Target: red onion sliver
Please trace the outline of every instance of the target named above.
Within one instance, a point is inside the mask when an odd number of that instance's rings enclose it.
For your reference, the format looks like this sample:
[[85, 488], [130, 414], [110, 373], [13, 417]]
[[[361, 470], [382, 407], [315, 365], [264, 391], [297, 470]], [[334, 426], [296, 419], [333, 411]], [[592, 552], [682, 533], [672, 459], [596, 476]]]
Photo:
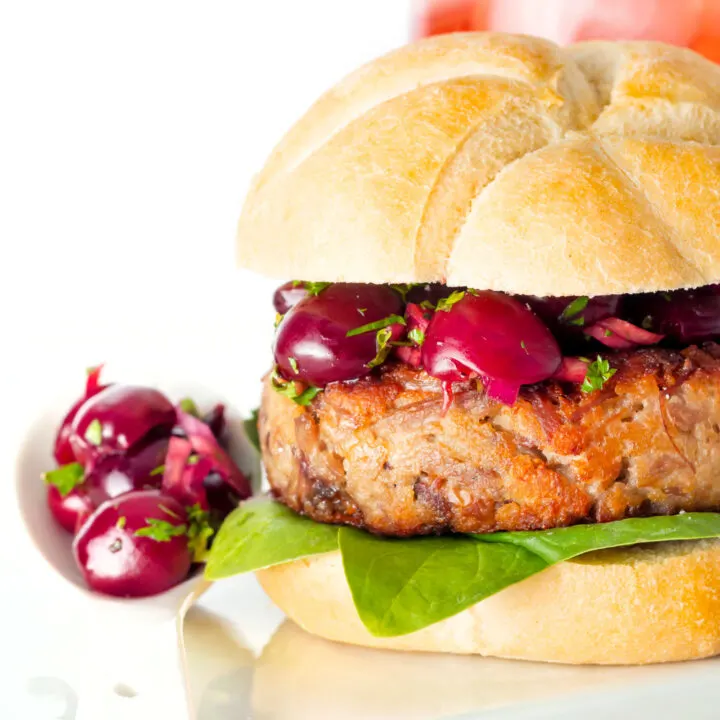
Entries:
[[586, 377], [588, 364], [587, 362], [575, 357], [564, 357], [560, 367], [552, 377], [561, 381], [575, 383], [582, 383]]
[[607, 346], [616, 349], [626, 349], [642, 345], [652, 345], [661, 341], [665, 335], [650, 332], [633, 324], [615, 317], [611, 317], [600, 321], [585, 329], [585, 333]]

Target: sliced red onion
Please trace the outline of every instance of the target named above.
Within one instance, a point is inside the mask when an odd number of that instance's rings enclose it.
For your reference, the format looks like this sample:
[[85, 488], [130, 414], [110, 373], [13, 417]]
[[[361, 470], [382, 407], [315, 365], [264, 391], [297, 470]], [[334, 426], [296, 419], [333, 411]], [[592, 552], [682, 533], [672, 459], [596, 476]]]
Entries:
[[588, 365], [586, 361], [573, 357], [564, 357], [559, 368], [553, 376], [553, 378], [564, 382], [578, 383], [582, 383], [586, 376]]
[[[406, 307], [405, 313], [408, 335], [414, 330], [422, 332], [424, 336], [427, 330], [433, 311], [428, 309], [421, 308], [418, 304], [413, 303], [409, 303]], [[415, 368], [419, 368], [422, 363], [422, 355], [421, 346], [417, 345], [403, 346], [396, 348], [396, 355], [405, 363]]]
[[599, 321], [590, 327], [584, 329], [585, 333], [607, 346], [616, 349], [627, 349], [642, 345], [653, 345], [661, 341], [666, 336], [645, 330], [633, 324], [616, 317], [612, 317]]
[[247, 478], [218, 443], [210, 428], [201, 420], [181, 411], [177, 411], [178, 424], [185, 432], [191, 444], [193, 452], [200, 456], [210, 458], [212, 465], [212, 469], [220, 474], [243, 500], [251, 494], [251, 488]]

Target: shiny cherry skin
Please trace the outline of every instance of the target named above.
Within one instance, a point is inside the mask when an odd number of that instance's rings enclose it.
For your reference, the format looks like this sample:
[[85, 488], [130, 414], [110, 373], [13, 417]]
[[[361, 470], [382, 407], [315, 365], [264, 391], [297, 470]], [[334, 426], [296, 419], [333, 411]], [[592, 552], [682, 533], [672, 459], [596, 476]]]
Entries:
[[88, 493], [98, 507], [103, 502], [134, 490], [151, 489], [159, 489], [162, 482], [161, 467], [165, 461], [169, 441], [169, 437], [161, 437], [133, 449], [127, 453], [117, 453], [98, 456], [93, 463], [86, 475], [85, 484]]
[[72, 430], [72, 423], [78, 411], [85, 401], [108, 386], [100, 384], [100, 374], [102, 369], [102, 365], [89, 369], [86, 383], [85, 394], [77, 401], [72, 406], [64, 418], [58, 430], [55, 441], [54, 448], [54, 456], [56, 461], [59, 466], [74, 462], [76, 458], [70, 442], [70, 437]]
[[116, 384], [107, 387], [84, 403], [73, 420], [70, 441], [77, 460], [85, 465], [90, 464], [96, 456], [127, 451], [135, 446], [152, 432], [170, 431], [176, 418], [174, 405], [161, 393], [151, 388]]
[[55, 485], [47, 485], [47, 504], [55, 520], [67, 531], [74, 534], [90, 514], [94, 511], [96, 506], [91, 496], [83, 484], [70, 491], [67, 495], [63, 496]]
[[291, 281], [284, 284], [277, 289], [273, 296], [273, 304], [277, 313], [284, 315], [301, 300], [305, 298], [308, 294], [304, 282]]
[[[368, 366], [377, 355], [376, 330], [348, 337], [348, 332], [370, 323], [382, 320], [394, 315], [403, 316], [404, 307], [401, 296], [388, 286], [350, 283], [334, 283], [315, 296], [309, 296], [301, 300], [286, 314], [277, 331], [274, 347], [275, 360], [285, 378], [322, 387], [332, 382], [355, 379], [367, 374], [372, 370]], [[391, 326], [391, 339], [396, 339], [402, 335], [405, 326], [397, 323]]]
[[453, 382], [475, 375], [498, 380], [513, 385], [531, 384], [549, 378], [561, 364], [561, 354], [556, 340], [541, 320], [522, 303], [505, 294], [489, 291], [480, 291], [466, 294], [447, 311], [436, 311], [429, 324], [422, 350], [423, 365], [429, 374], [442, 380]]
[[186, 533], [170, 536], [164, 541], [151, 537], [135, 535], [137, 531], [148, 526], [148, 519], [155, 519], [173, 528], [187, 525], [187, 516], [183, 507], [171, 497], [156, 490], [130, 492], [101, 505], [83, 525], [73, 543], [73, 551], [79, 567], [89, 587], [94, 591], [120, 597], [145, 597], [163, 592], [185, 580], [193, 563]]

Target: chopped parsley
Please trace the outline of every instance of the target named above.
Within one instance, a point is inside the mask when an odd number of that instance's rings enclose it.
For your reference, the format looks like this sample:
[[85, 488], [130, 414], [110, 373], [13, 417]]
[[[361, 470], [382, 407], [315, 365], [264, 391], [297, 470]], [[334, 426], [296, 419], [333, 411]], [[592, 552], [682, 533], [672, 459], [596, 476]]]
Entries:
[[282, 321], [284, 317], [284, 315], [283, 315], [278, 312], [276, 312], [275, 316], [274, 327], [276, 330]]
[[181, 519], [179, 515], [175, 512], [163, 504], [159, 504], [158, 507], [161, 510], [166, 514], [171, 517], [175, 519]]
[[598, 355], [596, 360], [589, 364], [586, 375], [581, 387], [582, 392], [589, 393], [601, 389], [608, 380], [616, 373], [616, 369], [610, 367], [609, 361]]
[[408, 293], [413, 288], [424, 284], [422, 283], [407, 283], [403, 284], [393, 284], [389, 286], [402, 296], [404, 302]]
[[203, 510], [198, 503], [194, 505], [186, 508], [189, 522], [187, 531], [188, 541], [188, 548], [192, 552], [194, 562], [205, 562], [209, 549], [209, 541], [215, 531], [210, 522], [210, 516], [209, 512]]
[[103, 430], [102, 425], [99, 419], [95, 418], [89, 423], [84, 436], [88, 443], [95, 446], [99, 446], [102, 441], [102, 432]]
[[607, 329], [605, 329], [603, 334], [605, 338], [606, 337], [609, 337], [613, 335], [613, 333], [611, 330]]
[[366, 333], [384, 329], [393, 324], [406, 324], [405, 318], [399, 315], [393, 314], [384, 318], [350, 330], [346, 333], [346, 337], [351, 337]]
[[307, 291], [308, 295], [312, 296], [316, 296], [318, 295], [329, 286], [332, 284], [328, 282], [304, 282], [304, 286]]
[[179, 406], [182, 411], [199, 419], [199, 411], [194, 401], [190, 398], [184, 398], [179, 401]]
[[581, 314], [586, 308], [589, 302], [589, 296], [581, 296], [576, 298], [567, 305], [560, 315], [560, 320], [567, 322], [574, 325], [584, 325], [584, 318]]
[[288, 361], [292, 369], [295, 374], [298, 374], [299, 370], [298, 369], [298, 364], [296, 358], [292, 357], [288, 357]]
[[156, 467], [150, 471], [149, 476], [155, 476], [159, 475], [164, 474], [165, 470], [165, 466], [164, 464]]
[[120, 516], [117, 521], [115, 526], [119, 529], [124, 529], [127, 521], [125, 516]]
[[362, 316], [364, 317], [365, 313], [367, 310], [367, 308], [357, 308], [357, 312]]
[[289, 381], [281, 376], [276, 366], [271, 375], [271, 383], [274, 390], [279, 393], [291, 399], [298, 404], [302, 406], [307, 406], [316, 396], [322, 389], [311, 385], [307, 386], [303, 385], [304, 389], [299, 391], [298, 388], [299, 383], [296, 381]]
[[422, 346], [425, 340], [425, 334], [423, 330], [417, 327], [412, 329], [408, 333], [408, 337], [414, 344], [418, 346]]
[[187, 465], [193, 465], [197, 464], [199, 460], [199, 456], [197, 454], [193, 453], [188, 458], [186, 462]]
[[367, 365], [368, 368], [373, 368], [378, 366], [384, 362], [392, 349], [392, 344], [389, 342], [392, 336], [392, 329], [388, 326], [377, 331], [376, 338], [376, 355]]
[[529, 352], [527, 348], [526, 344], [524, 340], [523, 339], [520, 343], [521, 348], [523, 349], [525, 353], [529, 355]]
[[168, 542], [173, 538], [187, 534], [187, 527], [185, 523], [176, 525], [167, 521], [156, 518], [146, 518], [146, 526], [136, 530], [134, 535], [140, 537], [148, 537], [158, 542]]
[[84, 482], [84, 471], [83, 467], [80, 463], [74, 462], [62, 466], [54, 470], [44, 473], [42, 477], [45, 483], [55, 486], [58, 490], [62, 497], [66, 496], [76, 487], [80, 485]]
[[443, 298], [439, 300], [436, 306], [436, 310], [442, 312], [449, 312], [452, 307], [464, 297], [466, 291], [454, 291], [449, 297]]

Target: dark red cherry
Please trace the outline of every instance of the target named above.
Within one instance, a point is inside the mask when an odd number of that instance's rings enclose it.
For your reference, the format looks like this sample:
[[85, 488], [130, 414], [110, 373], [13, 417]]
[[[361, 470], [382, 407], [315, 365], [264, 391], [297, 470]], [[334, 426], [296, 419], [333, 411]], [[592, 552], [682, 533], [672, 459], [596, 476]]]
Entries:
[[111, 385], [89, 399], [79, 409], [72, 423], [70, 442], [78, 462], [87, 465], [99, 455], [128, 451], [151, 433], [161, 434], [165, 431], [169, 432], [175, 421], [175, 408], [163, 394], [153, 388], [121, 385]]
[[275, 292], [273, 298], [273, 304], [276, 312], [282, 315], [286, 314], [291, 308], [308, 295], [305, 285], [302, 281], [290, 281], [279, 287]]
[[400, 295], [388, 286], [350, 283], [334, 283], [318, 294], [301, 299], [285, 316], [277, 331], [274, 347], [275, 360], [285, 378], [321, 387], [333, 382], [358, 378], [370, 372], [378, 351], [376, 338], [377, 328], [354, 334], [362, 327], [372, 323], [387, 323], [390, 328], [390, 341], [399, 337], [404, 329], [402, 324], [394, 320], [394, 316], [402, 316], [404, 307]]
[[542, 321], [522, 303], [507, 295], [498, 292], [482, 291], [474, 293], [467, 293], [447, 311], [437, 311], [430, 322], [422, 349], [423, 365], [429, 374], [447, 381], [456, 381], [475, 375], [501, 381], [508, 386], [534, 383], [550, 377], [560, 366], [561, 355], [557, 342]]
[[72, 406], [64, 418], [58, 430], [55, 441], [54, 448], [54, 456], [57, 463], [62, 466], [71, 463], [75, 461], [75, 454], [70, 443], [70, 438], [72, 427], [72, 423], [77, 413], [80, 408], [88, 398], [96, 394], [107, 386], [100, 384], [100, 373], [102, 369], [102, 365], [89, 369], [87, 376], [85, 392], [83, 396], [77, 401]]
[[156, 490], [130, 492], [102, 504], [82, 526], [73, 544], [76, 561], [89, 587], [93, 590], [105, 594], [124, 597], [144, 597], [164, 592], [185, 579], [191, 567], [192, 556], [187, 537], [188, 519], [185, 509], [171, 497]]

